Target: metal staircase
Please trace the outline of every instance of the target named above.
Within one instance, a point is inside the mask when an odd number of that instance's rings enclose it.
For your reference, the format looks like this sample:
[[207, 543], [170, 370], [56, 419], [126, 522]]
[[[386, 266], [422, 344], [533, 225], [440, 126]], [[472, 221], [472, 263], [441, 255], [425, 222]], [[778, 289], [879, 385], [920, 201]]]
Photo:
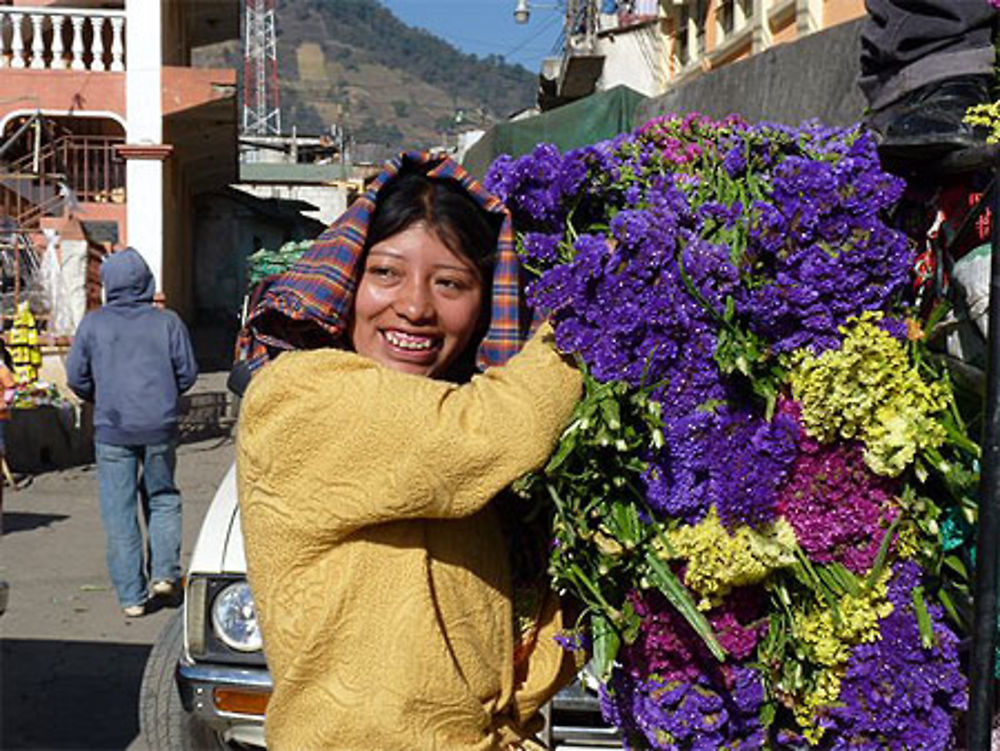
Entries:
[[18, 303], [26, 299], [30, 301], [40, 293], [35, 281], [40, 269], [40, 262], [31, 234], [15, 226], [11, 220], [0, 219], [0, 319], [12, 316]]

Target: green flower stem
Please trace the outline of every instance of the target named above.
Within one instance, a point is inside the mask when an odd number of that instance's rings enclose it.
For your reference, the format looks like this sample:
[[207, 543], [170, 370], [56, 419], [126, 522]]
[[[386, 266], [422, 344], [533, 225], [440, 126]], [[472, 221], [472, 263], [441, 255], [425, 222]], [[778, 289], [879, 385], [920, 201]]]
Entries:
[[577, 582], [590, 592], [602, 609], [616, 622], [621, 618], [621, 612], [609, 604], [605, 599], [600, 591], [583, 571], [577, 563], [571, 563], [568, 568], [569, 572]]

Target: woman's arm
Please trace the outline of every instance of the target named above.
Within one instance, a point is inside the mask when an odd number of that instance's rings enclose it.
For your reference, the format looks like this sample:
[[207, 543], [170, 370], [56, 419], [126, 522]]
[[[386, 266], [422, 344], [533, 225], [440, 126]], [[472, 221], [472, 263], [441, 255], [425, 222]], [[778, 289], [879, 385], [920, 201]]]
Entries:
[[580, 373], [555, 350], [550, 326], [545, 325], [516, 357], [461, 386], [393, 371], [355, 354], [329, 350], [285, 354], [265, 369], [252, 384], [244, 400], [240, 422], [238, 455], [241, 502], [245, 516], [273, 515], [310, 538], [337, 539], [361, 527], [399, 519], [462, 517], [476, 512], [512, 480], [543, 464], [570, 418], [580, 391]]

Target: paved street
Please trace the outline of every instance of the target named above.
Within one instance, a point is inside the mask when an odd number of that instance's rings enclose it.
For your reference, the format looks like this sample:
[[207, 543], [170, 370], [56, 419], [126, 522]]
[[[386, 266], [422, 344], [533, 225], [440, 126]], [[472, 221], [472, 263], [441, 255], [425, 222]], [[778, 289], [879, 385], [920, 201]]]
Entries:
[[[126, 620], [121, 614], [106, 573], [94, 467], [89, 466], [39, 475], [25, 488], [16, 492], [5, 489], [3, 538], [0, 576], [11, 583], [8, 611], [0, 619], [2, 639], [2, 705], [0, 709], [0, 747], [7, 749], [124, 749], [146, 751], [138, 732], [138, 694], [142, 672], [152, 644], [174, 610], [164, 609], [140, 619]], [[233, 459], [232, 439], [222, 436], [184, 444], [178, 450], [178, 482], [184, 498], [184, 565], [215, 488]]]

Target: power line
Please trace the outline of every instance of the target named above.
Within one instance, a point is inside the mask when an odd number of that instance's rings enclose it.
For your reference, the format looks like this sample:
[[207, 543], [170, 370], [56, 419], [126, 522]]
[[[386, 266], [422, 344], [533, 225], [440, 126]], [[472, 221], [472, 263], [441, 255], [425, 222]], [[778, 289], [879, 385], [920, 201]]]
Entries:
[[557, 21], [561, 22], [563, 20], [561, 16], [557, 15], [550, 17], [547, 24], [542, 26], [537, 33], [526, 39], [521, 42], [502, 56], [505, 58], [508, 57], [521, 49], [531, 42], [535, 40], [544, 33], [550, 30], [551, 26]]

